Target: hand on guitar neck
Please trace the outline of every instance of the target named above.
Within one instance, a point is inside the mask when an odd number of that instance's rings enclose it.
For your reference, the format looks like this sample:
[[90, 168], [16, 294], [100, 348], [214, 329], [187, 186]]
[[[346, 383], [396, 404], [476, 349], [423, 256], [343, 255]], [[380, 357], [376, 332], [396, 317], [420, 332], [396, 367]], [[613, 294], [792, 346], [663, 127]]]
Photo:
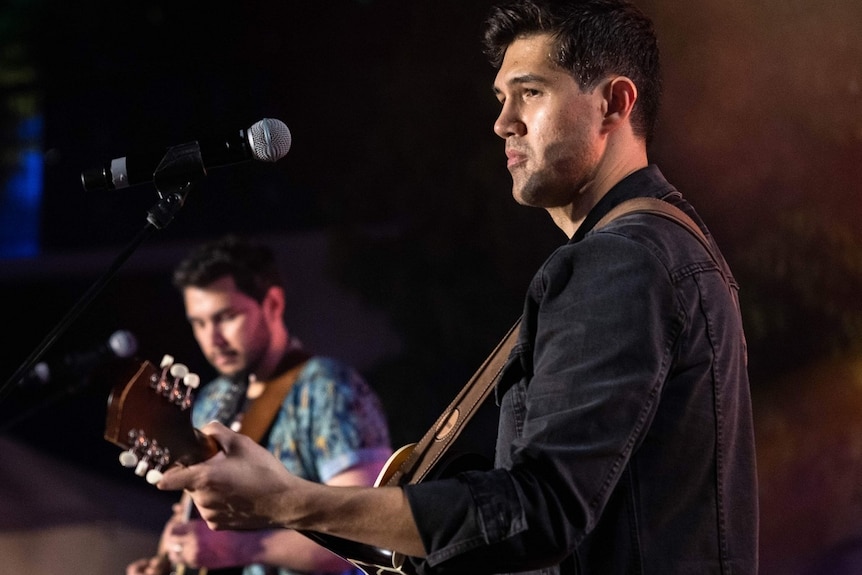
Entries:
[[[185, 381], [196, 382], [183, 367], [177, 368], [169, 355], [158, 368], [145, 360], [128, 382], [119, 382], [112, 391], [108, 403], [105, 439], [124, 449], [120, 456], [121, 463], [152, 484], [157, 483], [164, 470], [175, 464], [189, 465], [210, 458], [220, 450], [214, 439], [193, 428], [191, 421]], [[403, 557], [389, 551], [322, 534], [302, 533], [368, 574], [389, 573], [411, 575], [410, 564], [403, 562]], [[167, 547], [158, 558], [138, 561], [139, 571], [128, 570], [126, 575], [168, 575], [171, 571], [146, 570], [152, 567], [164, 568], [172, 562], [180, 565], [175, 575], [215, 575], [216, 571], [192, 571], [178, 560], [177, 551]], [[413, 446], [408, 446], [395, 453], [381, 472], [378, 484], [388, 478], [387, 471], [398, 467]]]
[[[185, 398], [189, 393], [183, 389], [188, 374], [164, 364], [159, 369], [145, 361], [129, 382], [117, 384], [109, 400], [105, 439], [125, 449], [120, 461], [153, 484], [157, 483], [166, 469], [177, 463], [187, 466], [208, 459], [218, 453], [219, 447], [213, 438], [198, 431], [192, 425]], [[475, 405], [481, 403], [500, 371], [507, 353], [495, 353], [481, 367], [468, 385], [419, 443], [405, 446], [392, 455], [379, 474], [375, 487], [390, 486], [446, 474], [452, 460], [444, 453]], [[399, 553], [331, 535], [308, 531], [299, 531], [303, 535], [341, 557], [369, 575], [391, 574], [412, 575], [416, 572], [405, 556]], [[510, 347], [514, 328], [505, 340]]]
[[[199, 377], [182, 364], [174, 362], [171, 356], [166, 355], [158, 368], [148, 362], [143, 362], [128, 382], [115, 387], [109, 399], [105, 439], [125, 449], [119, 458], [122, 465], [134, 469], [135, 474], [146, 478], [149, 483], [156, 483], [164, 469], [177, 462], [189, 464], [215, 454], [218, 450], [216, 443], [191, 427], [190, 410], [194, 392], [199, 383]], [[137, 560], [127, 567], [126, 575], [240, 575], [242, 568], [209, 569], [192, 567], [183, 562], [181, 552], [197, 554], [197, 550], [181, 549], [171, 535], [176, 526], [188, 523], [194, 516], [194, 507], [190, 497], [185, 495], [174, 507], [174, 515], [164, 528], [157, 556]]]

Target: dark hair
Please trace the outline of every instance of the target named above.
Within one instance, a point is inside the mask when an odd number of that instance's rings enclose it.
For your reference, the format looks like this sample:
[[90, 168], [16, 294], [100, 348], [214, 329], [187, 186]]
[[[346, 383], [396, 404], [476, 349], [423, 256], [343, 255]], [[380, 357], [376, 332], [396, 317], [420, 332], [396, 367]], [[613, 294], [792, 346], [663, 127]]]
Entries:
[[219, 239], [199, 246], [177, 265], [174, 271], [172, 281], [174, 286], [181, 291], [187, 287], [205, 287], [222, 277], [229, 276], [233, 278], [239, 290], [261, 303], [271, 286], [282, 286], [282, 282], [273, 251], [267, 246], [254, 243], [234, 235], [228, 235]]
[[632, 113], [632, 123], [635, 134], [649, 143], [654, 133], [661, 94], [661, 74], [658, 45], [651, 20], [637, 8], [625, 0], [517, 0], [494, 7], [486, 21], [484, 39], [485, 53], [494, 67], [500, 68], [507, 47], [519, 37], [548, 33], [555, 39], [554, 63], [570, 71], [582, 90], [590, 92], [602, 79], [614, 74], [624, 75], [634, 82], [638, 90], [638, 98]]

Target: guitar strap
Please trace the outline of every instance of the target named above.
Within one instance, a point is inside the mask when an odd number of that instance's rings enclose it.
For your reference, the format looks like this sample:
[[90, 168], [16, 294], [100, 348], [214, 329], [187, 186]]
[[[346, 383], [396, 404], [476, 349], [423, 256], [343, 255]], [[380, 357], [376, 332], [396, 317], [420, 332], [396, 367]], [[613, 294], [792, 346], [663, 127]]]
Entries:
[[599, 229], [618, 217], [634, 212], [655, 214], [674, 221], [689, 230], [703, 245], [708, 252], [713, 256], [713, 249], [701, 228], [681, 209], [665, 200], [653, 197], [637, 197], [622, 202], [609, 211], [593, 228], [595, 230]]
[[[597, 229], [614, 219], [624, 214], [633, 212], [648, 213], [664, 217], [677, 223], [685, 228], [696, 237], [711, 257], [721, 273], [734, 301], [739, 309], [738, 294], [731, 273], [722, 257], [718, 256], [712, 244], [698, 225], [684, 212], [679, 208], [665, 200], [652, 197], [639, 197], [622, 202], [600, 219], [593, 229]], [[677, 192], [673, 192], [666, 197], [680, 194]]]
[[[391, 486], [421, 482], [440, 460], [499, 380], [519, 333], [520, 317], [429, 430], [414, 446], [402, 463], [389, 477], [385, 484]], [[655, 214], [674, 221], [689, 230], [703, 245], [718, 265], [727, 280], [727, 273], [714, 253], [710, 243], [698, 225], [679, 208], [661, 199], [649, 197], [640, 197], [624, 201], [611, 210], [594, 226], [594, 230], [623, 215], [637, 212]]]
[[300, 350], [295, 350], [288, 354], [282, 364], [282, 368], [288, 368], [278, 376], [266, 384], [261, 395], [254, 400], [242, 416], [241, 425], [239, 432], [261, 443], [271, 426], [275, 416], [309, 357], [306, 353]]

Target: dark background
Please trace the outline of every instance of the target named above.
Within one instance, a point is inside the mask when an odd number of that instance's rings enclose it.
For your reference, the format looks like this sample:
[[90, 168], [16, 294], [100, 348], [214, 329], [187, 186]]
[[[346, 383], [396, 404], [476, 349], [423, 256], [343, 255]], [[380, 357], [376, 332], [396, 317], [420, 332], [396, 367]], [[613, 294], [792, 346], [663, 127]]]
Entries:
[[[0, 291], [7, 310], [2, 372], [10, 376], [146, 225], [146, 214], [159, 197], [150, 184], [115, 192], [84, 192], [79, 173], [116, 157], [246, 128], [263, 117], [279, 118], [290, 127], [294, 145], [278, 164], [248, 163], [214, 170], [194, 188], [174, 222], [150, 236], [46, 354], [49, 359], [98, 346], [117, 328], [136, 334], [142, 357], [154, 360], [169, 351], [206, 373], [169, 282], [170, 269], [194, 243], [230, 231], [259, 236], [279, 246], [295, 297], [290, 325], [316, 346], [354, 361], [385, 399], [395, 445], [417, 440], [517, 316], [526, 284], [545, 256], [565, 239], [544, 212], [517, 206], [512, 200], [502, 143], [491, 130], [498, 107], [490, 88], [494, 73], [479, 51], [481, 22], [491, 2], [360, 0], [317, 2], [247, 2], [227, 7], [201, 2], [7, 1], [0, 12], [1, 82], [7, 104], [0, 118], [7, 150], [18, 119], [32, 106], [45, 118], [39, 149], [44, 164], [38, 254], [0, 262]], [[859, 355], [862, 331], [859, 181], [862, 176], [862, 7], [852, 0], [810, 4], [651, 0], [639, 3], [655, 20], [663, 50], [666, 94], [652, 159], [696, 206], [709, 224], [739, 278], [749, 341], [760, 451], [763, 573], [792, 574], [862, 530], [859, 474], [862, 445]], [[101, 439], [106, 393], [115, 378], [108, 364], [92, 374], [69, 374], [38, 390], [6, 387], [0, 392], [0, 415], [6, 434], [118, 482], [131, 481], [115, 464], [116, 449]]]

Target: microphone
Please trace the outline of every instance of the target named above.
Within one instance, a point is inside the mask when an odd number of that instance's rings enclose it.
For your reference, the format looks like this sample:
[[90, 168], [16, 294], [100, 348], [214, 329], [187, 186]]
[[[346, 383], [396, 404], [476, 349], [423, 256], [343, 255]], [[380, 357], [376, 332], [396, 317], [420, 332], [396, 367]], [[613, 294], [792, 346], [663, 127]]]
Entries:
[[101, 166], [85, 170], [80, 174], [85, 191], [114, 190], [149, 182], [183, 185], [206, 175], [209, 169], [251, 160], [276, 162], [287, 154], [291, 145], [291, 132], [281, 120], [264, 118], [247, 129], [241, 129], [228, 135], [199, 140], [169, 148], [165, 151], [155, 152], [134, 156], [116, 158]]
[[32, 386], [41, 386], [49, 383], [57, 372], [71, 374], [82, 374], [107, 359], [132, 357], [137, 351], [138, 345], [136, 337], [130, 332], [126, 330], [117, 330], [111, 334], [108, 340], [95, 348], [87, 351], [68, 354], [54, 368], [48, 363], [44, 361], [36, 364], [28, 374], [19, 381], [19, 386], [25, 387]]

